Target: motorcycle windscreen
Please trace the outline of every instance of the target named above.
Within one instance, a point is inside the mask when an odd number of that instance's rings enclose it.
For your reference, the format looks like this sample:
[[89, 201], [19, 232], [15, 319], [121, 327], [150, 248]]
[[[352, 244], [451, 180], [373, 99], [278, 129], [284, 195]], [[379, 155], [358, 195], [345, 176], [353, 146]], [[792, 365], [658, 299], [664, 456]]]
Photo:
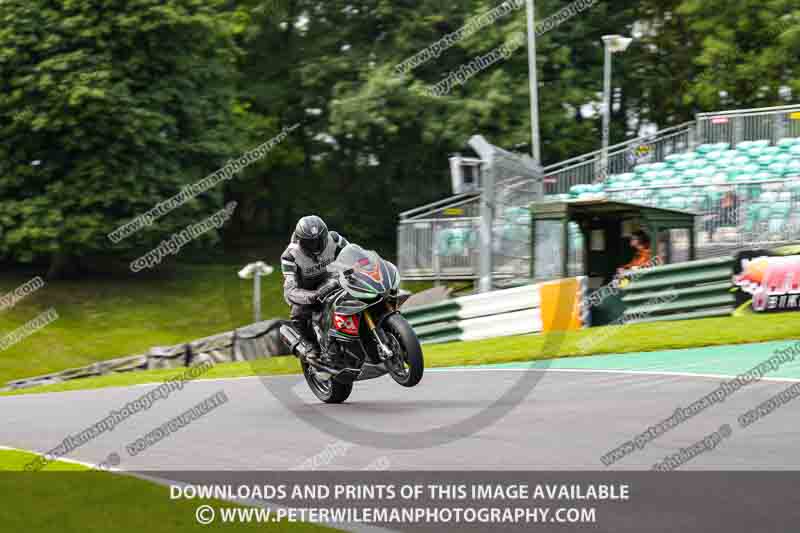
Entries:
[[358, 245], [348, 244], [342, 251], [333, 265], [333, 269], [339, 271], [352, 269], [352, 274], [342, 280], [342, 284], [349, 294], [357, 298], [371, 299], [379, 296], [396, 287], [399, 279], [396, 267], [380, 258], [376, 252], [365, 250]]

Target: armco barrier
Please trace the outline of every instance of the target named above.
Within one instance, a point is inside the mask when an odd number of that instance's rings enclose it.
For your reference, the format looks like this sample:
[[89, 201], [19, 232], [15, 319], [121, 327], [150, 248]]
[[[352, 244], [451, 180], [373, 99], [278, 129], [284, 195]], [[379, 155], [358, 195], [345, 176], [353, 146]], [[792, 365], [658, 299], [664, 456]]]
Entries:
[[430, 343], [477, 339], [538, 332], [542, 330], [538, 285], [525, 285], [523, 286], [462, 297], [435, 304], [403, 309], [403, 313], [413, 327], [421, 342]]
[[730, 257], [716, 258], [654, 267], [642, 272], [627, 286], [621, 289], [622, 300], [626, 307], [622, 321], [626, 323], [651, 322], [665, 320], [677, 320], [730, 315], [735, 310], [735, 297], [731, 290], [734, 259]]

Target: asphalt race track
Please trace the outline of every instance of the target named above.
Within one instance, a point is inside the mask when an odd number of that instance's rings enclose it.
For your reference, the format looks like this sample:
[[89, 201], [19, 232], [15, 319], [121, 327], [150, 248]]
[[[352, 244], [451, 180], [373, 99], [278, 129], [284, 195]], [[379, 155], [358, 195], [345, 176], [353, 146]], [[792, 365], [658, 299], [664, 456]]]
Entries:
[[[311, 394], [300, 376], [269, 377], [284, 387], [297, 383], [293, 411], [281, 404], [259, 378], [195, 381], [72, 452], [68, 458], [96, 465], [115, 452], [120, 458], [119, 470], [281, 470], [310, 468], [309, 458], [322, 457], [313, 463], [313, 469], [358, 470], [365, 468], [403, 470], [605, 470], [599, 457], [713, 390], [723, 379], [696, 375], [641, 374], [623, 371], [503, 368], [478, 368], [427, 371], [419, 387], [405, 390], [387, 377], [358, 384], [347, 404], [335, 406], [321, 405]], [[734, 432], [716, 447], [680, 467], [684, 470], [797, 470], [800, 464], [796, 449], [800, 431], [796, 423], [797, 404], [791, 402], [745, 429], [739, 428], [737, 417], [798, 380], [763, 380], [748, 386], [683, 423], [609, 467], [615, 469], [648, 469], [655, 463], [728, 424]], [[0, 445], [46, 453], [70, 434], [76, 434], [156, 386], [128, 387], [0, 398]], [[495, 405], [492, 409], [506, 414], [473, 435], [451, 435], [455, 441], [417, 450], [408, 434], [439, 428], [438, 436], [446, 436], [452, 425], [488, 408], [526, 372], [544, 372], [534, 389], [514, 405]], [[126, 445], [222, 389], [230, 401], [133, 457], [126, 450]], [[341, 440], [316, 428], [315, 417], [335, 417], [360, 429], [396, 434], [399, 449], [362, 445], [341, 446]]]

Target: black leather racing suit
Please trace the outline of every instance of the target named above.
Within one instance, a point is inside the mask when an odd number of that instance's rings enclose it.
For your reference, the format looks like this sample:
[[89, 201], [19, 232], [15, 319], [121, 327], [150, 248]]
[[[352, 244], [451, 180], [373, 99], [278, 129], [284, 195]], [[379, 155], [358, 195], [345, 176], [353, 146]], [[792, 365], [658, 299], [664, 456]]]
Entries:
[[306, 253], [300, 246], [295, 235], [281, 257], [281, 265], [284, 278], [284, 299], [291, 307], [291, 318], [296, 331], [308, 342], [315, 346], [317, 345], [316, 338], [310, 325], [311, 313], [318, 308], [317, 293], [316, 289], [328, 279], [327, 266], [335, 260], [339, 253], [349, 242], [335, 231], [330, 231], [328, 235], [328, 242], [322, 252], [316, 256]]

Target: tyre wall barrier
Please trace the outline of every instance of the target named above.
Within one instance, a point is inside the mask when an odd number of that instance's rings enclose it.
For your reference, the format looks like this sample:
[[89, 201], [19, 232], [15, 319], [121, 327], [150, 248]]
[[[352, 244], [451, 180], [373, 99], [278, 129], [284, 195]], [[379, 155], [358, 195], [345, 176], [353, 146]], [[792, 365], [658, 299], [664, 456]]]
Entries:
[[654, 267], [638, 272], [634, 280], [624, 287], [620, 288], [621, 298], [626, 307], [620, 320], [625, 323], [636, 323], [726, 316], [733, 313], [736, 303], [732, 280], [734, 261], [733, 257], [716, 258]]
[[66, 370], [41, 376], [9, 381], [4, 390], [9, 390], [60, 383], [69, 380], [132, 371], [196, 366], [202, 364], [252, 360], [277, 355], [284, 355], [289, 352], [280, 339], [278, 328], [285, 321], [279, 320], [267, 320], [231, 331], [172, 346], [153, 346], [147, 353], [94, 363], [88, 366]]

